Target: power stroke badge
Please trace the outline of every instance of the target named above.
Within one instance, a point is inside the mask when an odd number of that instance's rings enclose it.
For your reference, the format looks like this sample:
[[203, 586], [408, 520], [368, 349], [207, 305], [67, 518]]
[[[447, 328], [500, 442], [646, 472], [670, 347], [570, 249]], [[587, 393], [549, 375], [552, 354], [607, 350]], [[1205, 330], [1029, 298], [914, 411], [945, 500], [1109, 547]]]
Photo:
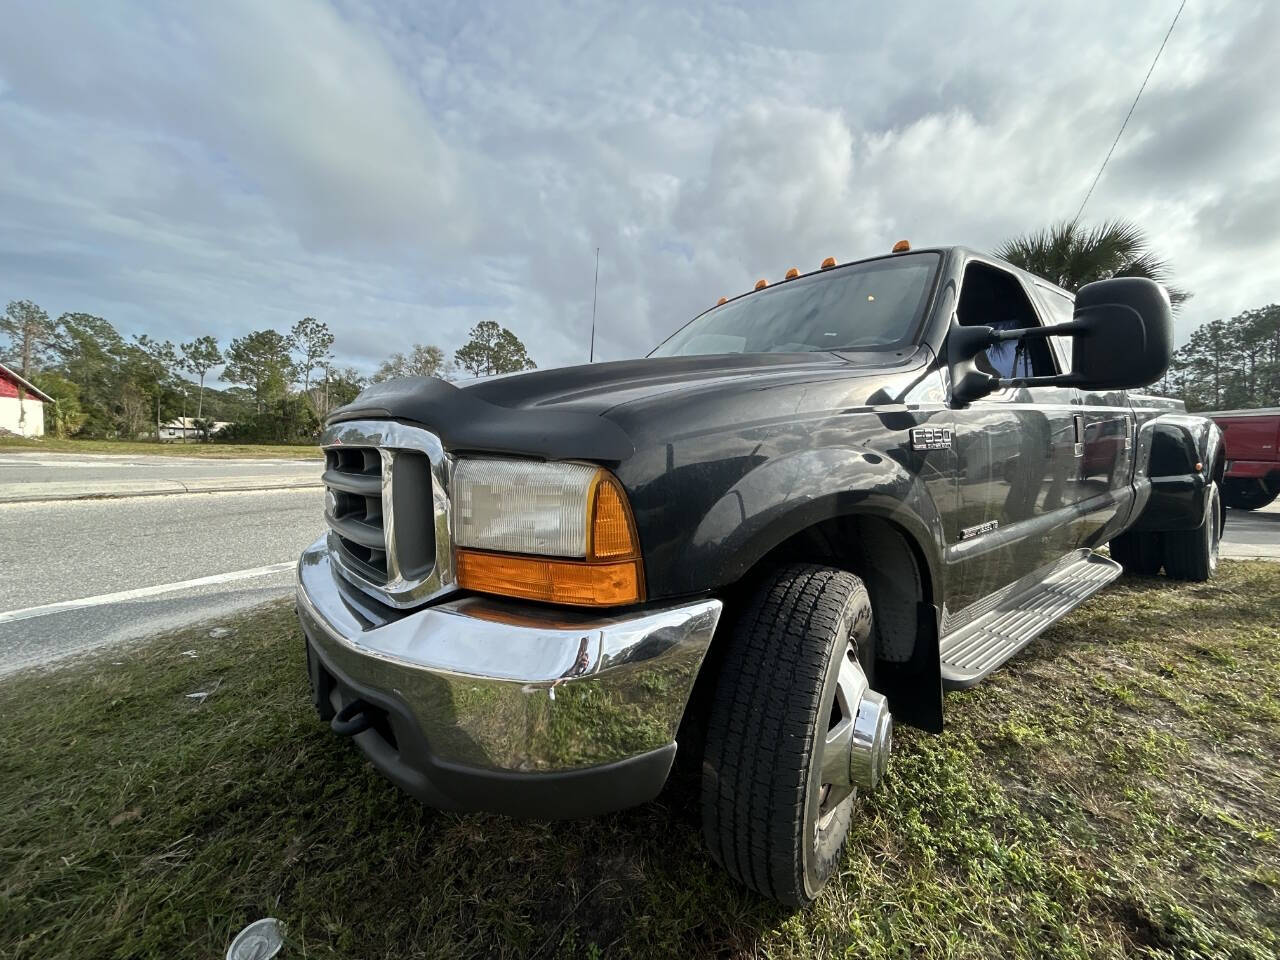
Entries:
[[917, 427], [910, 430], [910, 438], [911, 448], [916, 451], [941, 450], [948, 450], [952, 448], [953, 442], [953, 431], [949, 428], [927, 427]]
[[993, 532], [999, 528], [999, 521], [992, 520], [972, 527], [964, 528], [960, 531], [960, 540], [968, 540], [986, 533]]

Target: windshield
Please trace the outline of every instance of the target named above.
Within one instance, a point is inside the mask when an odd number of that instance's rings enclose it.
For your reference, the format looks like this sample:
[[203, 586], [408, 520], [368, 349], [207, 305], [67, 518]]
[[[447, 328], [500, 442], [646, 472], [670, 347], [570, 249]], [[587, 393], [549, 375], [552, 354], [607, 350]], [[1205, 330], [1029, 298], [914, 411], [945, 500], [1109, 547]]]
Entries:
[[719, 306], [698, 316], [651, 353], [653, 357], [732, 353], [799, 352], [874, 349], [904, 345], [919, 323], [941, 258], [936, 252], [902, 255], [855, 264], [788, 281]]

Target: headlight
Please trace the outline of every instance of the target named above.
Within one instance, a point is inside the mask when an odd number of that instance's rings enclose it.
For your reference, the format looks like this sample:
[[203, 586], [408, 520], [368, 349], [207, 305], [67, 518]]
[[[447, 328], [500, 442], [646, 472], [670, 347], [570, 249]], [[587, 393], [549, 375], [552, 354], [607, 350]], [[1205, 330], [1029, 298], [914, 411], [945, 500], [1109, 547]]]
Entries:
[[458, 581], [461, 586], [483, 592], [568, 604], [603, 606], [633, 603], [643, 599], [643, 579], [639, 545], [631, 512], [620, 483], [607, 471], [589, 464], [462, 458], [457, 463], [453, 477], [454, 533]]

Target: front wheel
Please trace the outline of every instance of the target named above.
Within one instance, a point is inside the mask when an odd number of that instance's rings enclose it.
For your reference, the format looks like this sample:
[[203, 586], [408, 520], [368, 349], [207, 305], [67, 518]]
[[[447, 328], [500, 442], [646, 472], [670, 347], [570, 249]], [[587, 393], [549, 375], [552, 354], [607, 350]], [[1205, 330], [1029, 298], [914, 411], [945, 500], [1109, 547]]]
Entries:
[[1193, 530], [1185, 531], [1172, 531], [1164, 533], [1164, 564], [1166, 573], [1170, 578], [1198, 582], [1208, 581], [1216, 571], [1219, 555], [1220, 539], [1225, 517], [1217, 481], [1210, 481], [1204, 517], [1200, 526]]
[[880, 777], [891, 747], [891, 723], [883, 698], [868, 687], [874, 662], [871, 639], [872, 607], [863, 581], [845, 571], [818, 565], [785, 566], [763, 583], [733, 627], [709, 715], [702, 781], [703, 832], [713, 857], [734, 877], [761, 893], [793, 906], [812, 902], [839, 864], [853, 813], [857, 783], [872, 784]]

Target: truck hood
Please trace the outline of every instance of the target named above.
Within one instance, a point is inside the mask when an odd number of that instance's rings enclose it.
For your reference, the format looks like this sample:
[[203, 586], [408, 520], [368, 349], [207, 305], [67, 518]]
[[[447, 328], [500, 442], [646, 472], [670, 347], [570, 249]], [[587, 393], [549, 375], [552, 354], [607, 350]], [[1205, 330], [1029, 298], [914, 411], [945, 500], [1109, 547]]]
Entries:
[[883, 388], [886, 374], [898, 375], [925, 362], [927, 349], [910, 353], [722, 355], [639, 359], [536, 371], [454, 384], [430, 378], [402, 378], [373, 385], [329, 417], [328, 425], [364, 419], [393, 419], [419, 423], [439, 436], [446, 449], [526, 455], [550, 459], [625, 460], [634, 452], [636, 432], [651, 436], [663, 428], [650, 414], [711, 404], [723, 409], [745, 393], [755, 394], [758, 402], [783, 402], [782, 393], [793, 397], [809, 384], [841, 384], [840, 406], [893, 401]]
[[458, 385], [462, 389], [496, 405], [513, 408], [543, 408], [551, 406], [603, 414], [620, 405], [638, 403], [679, 392], [735, 389], [747, 383], [758, 385], [826, 378], [848, 372], [852, 364], [864, 368], [885, 364], [886, 359], [901, 360], [898, 356], [881, 354], [800, 354], [725, 355], [649, 358], [550, 369], [472, 381]]

